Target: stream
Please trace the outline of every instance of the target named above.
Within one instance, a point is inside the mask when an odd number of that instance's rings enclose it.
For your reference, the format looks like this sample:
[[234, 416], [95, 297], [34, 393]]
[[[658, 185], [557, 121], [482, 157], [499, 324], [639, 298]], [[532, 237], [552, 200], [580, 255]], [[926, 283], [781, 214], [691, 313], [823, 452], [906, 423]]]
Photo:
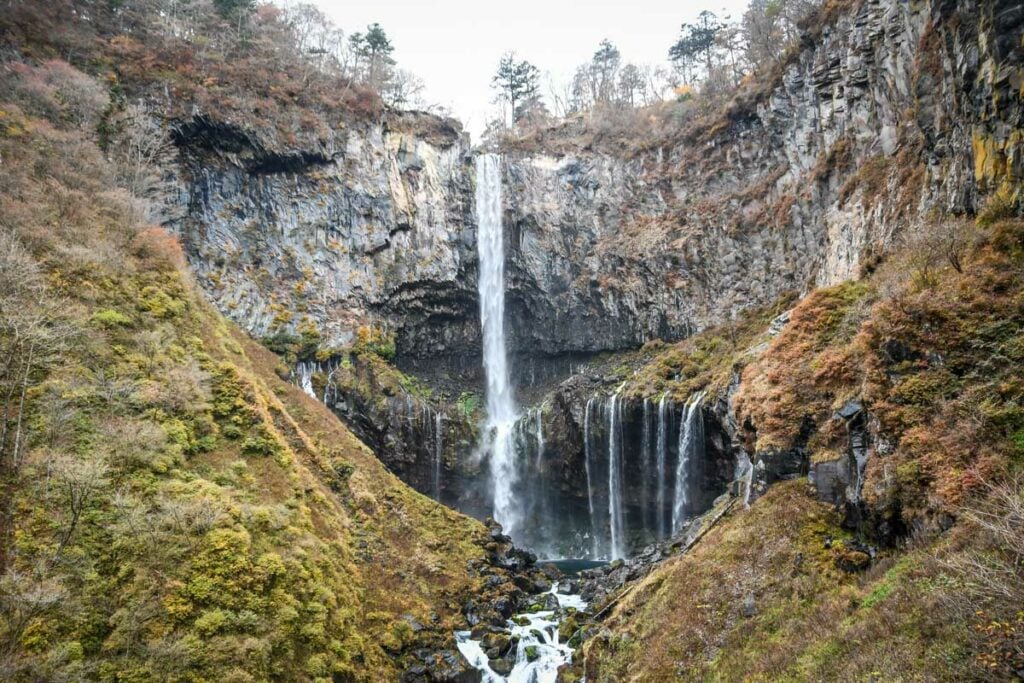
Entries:
[[558, 592], [559, 583], [555, 583], [549, 592], [558, 602], [559, 610], [542, 610], [518, 614], [507, 622], [513, 641], [517, 641], [513, 668], [507, 677], [496, 673], [491, 667], [481, 641], [472, 639], [470, 631], [459, 631], [455, 633], [458, 649], [470, 664], [482, 673], [484, 683], [556, 683], [559, 667], [571, 661], [573, 650], [568, 644], [560, 643], [558, 630], [565, 611], [571, 608], [582, 612], [587, 606], [580, 596]]

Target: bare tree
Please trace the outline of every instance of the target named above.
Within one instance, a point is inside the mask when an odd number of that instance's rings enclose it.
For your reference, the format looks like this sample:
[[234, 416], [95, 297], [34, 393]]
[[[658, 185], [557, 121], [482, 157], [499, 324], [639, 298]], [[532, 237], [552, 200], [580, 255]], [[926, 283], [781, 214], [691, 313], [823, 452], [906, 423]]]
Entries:
[[27, 401], [30, 389], [41, 379], [46, 367], [61, 352], [73, 330], [64, 320], [62, 310], [63, 302], [49, 292], [35, 261], [12, 232], [0, 231], [0, 481], [3, 488], [0, 492], [0, 572], [6, 567], [8, 542], [12, 527], [11, 511], [12, 487], [17, 485], [27, 445], [25, 432]]
[[173, 158], [175, 150], [167, 132], [150, 107], [140, 103], [134, 103], [127, 106], [111, 120], [112, 133], [107, 148], [107, 155], [117, 169], [119, 183], [137, 197], [158, 200], [165, 189], [162, 170]]
[[40, 567], [36, 571], [24, 572], [9, 568], [0, 575], [0, 680], [15, 680], [24, 667], [21, 660], [23, 634], [31, 623], [61, 602], [65, 596], [63, 588], [49, 574], [44, 567]]
[[56, 455], [50, 461], [53, 485], [66, 511], [66, 518], [58, 535], [58, 545], [53, 558], [57, 558], [61, 555], [77, 529], [82, 514], [96, 493], [108, 484], [106, 477], [109, 468], [105, 462], [99, 459], [65, 455]]
[[381, 94], [385, 102], [394, 107], [421, 108], [425, 105], [422, 97], [425, 86], [421, 78], [409, 71], [396, 68]]

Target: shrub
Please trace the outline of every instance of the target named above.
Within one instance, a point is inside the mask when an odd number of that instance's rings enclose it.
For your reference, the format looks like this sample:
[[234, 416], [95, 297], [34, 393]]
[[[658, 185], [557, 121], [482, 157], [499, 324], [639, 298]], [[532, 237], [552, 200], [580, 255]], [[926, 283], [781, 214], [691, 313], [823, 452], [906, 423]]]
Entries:
[[118, 311], [110, 309], [103, 309], [94, 313], [90, 318], [91, 322], [105, 329], [112, 329], [131, 326], [132, 322], [131, 318], [124, 314]]
[[459, 397], [457, 403], [457, 409], [460, 415], [467, 417], [472, 417], [479, 410], [480, 404], [480, 400], [478, 395], [472, 392], [462, 392]]
[[140, 231], [132, 241], [131, 249], [133, 254], [142, 262], [142, 267], [159, 270], [178, 270], [185, 266], [186, 261], [183, 249], [177, 236], [169, 233], [163, 228], [156, 226], [150, 226]]
[[244, 454], [252, 456], [270, 457], [279, 455], [281, 451], [281, 447], [277, 440], [268, 435], [262, 434], [247, 438], [242, 444], [241, 449]]
[[396, 354], [395, 337], [393, 333], [369, 326], [360, 326], [357, 331], [357, 341], [354, 349], [357, 353], [366, 352], [372, 353], [387, 361], [393, 360]]

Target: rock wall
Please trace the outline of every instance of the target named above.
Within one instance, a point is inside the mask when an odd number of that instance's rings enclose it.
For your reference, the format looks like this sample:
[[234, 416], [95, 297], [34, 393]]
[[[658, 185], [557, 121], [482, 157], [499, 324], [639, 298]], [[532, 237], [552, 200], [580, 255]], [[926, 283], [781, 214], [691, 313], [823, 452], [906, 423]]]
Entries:
[[[634, 347], [652, 338], [675, 339], [730, 316], [740, 309], [772, 301], [784, 292], [856, 278], [866, 260], [883, 251], [902, 227], [935, 208], [961, 213], [977, 210], [984, 192], [1018, 193], [1022, 177], [1021, 8], [1005, 0], [904, 3], [896, 0], [865, 0], [817, 27], [770, 84], [743, 89], [723, 116], [687, 126], [685, 134], [644, 141], [649, 151], [613, 154], [561, 144], [561, 153], [505, 154], [508, 343], [519, 386], [554, 381], [594, 353]], [[256, 336], [307, 324], [320, 330], [325, 346], [344, 346], [360, 325], [377, 325], [397, 332], [397, 364], [427, 376], [455, 372], [462, 380], [479, 371], [479, 342], [471, 151], [456, 124], [421, 114], [392, 114], [375, 126], [338, 131], [335, 139], [304, 150], [279, 151], [229, 124], [198, 118], [177, 126], [185, 217], [179, 224], [195, 269], [214, 303]]]
[[228, 316], [256, 336], [316, 330], [325, 348], [351, 345], [359, 326], [379, 327], [395, 333], [399, 360], [412, 367], [425, 359], [458, 373], [475, 374], [479, 365], [475, 232], [472, 216], [472, 183], [468, 141], [454, 124], [425, 115], [403, 113], [370, 127], [339, 132], [339, 139], [313, 150], [278, 153], [232, 125], [196, 118], [177, 127], [175, 139], [180, 151], [181, 201], [188, 208], [178, 226], [191, 263], [209, 298]]
[[[724, 114], [652, 142], [633, 155], [579, 147], [531, 154], [506, 150], [504, 165], [508, 347], [522, 404], [533, 403], [596, 354], [634, 348], [653, 338], [676, 339], [791, 292], [854, 278], [910, 224], [920, 224], [933, 209], [970, 214], [989, 201], [1017, 202], [1024, 173], [1022, 105], [1024, 13], [1019, 3], [1003, 0], [865, 0], [818, 24], [775, 77], [741, 91]], [[322, 347], [348, 346], [359, 327], [372, 326], [395, 332], [397, 365], [443, 389], [433, 408], [447, 414], [462, 391], [480, 391], [480, 348], [471, 149], [456, 125], [424, 114], [391, 114], [377, 125], [338, 131], [334, 140], [284, 152], [229, 124], [198, 117], [177, 126], [180, 219], [175, 222], [205, 293], [223, 312], [258, 337], [281, 332], [318, 335]], [[563, 442], [547, 450], [538, 468], [549, 488], [581, 510], [581, 426], [585, 397], [556, 392], [554, 424], [564, 426]], [[431, 452], [410, 442], [401, 410], [364, 410], [348, 403], [338, 412], [351, 422], [383, 421], [362, 429], [386, 462], [425, 489]], [[766, 480], [807, 466], [798, 454], [751, 454]], [[471, 449], [463, 448], [449, 460], [469, 473]]]
[[769, 303], [788, 290], [802, 291], [859, 277], [863, 264], [884, 251], [907, 223], [919, 222], [932, 208], [959, 213], [977, 211], [984, 192], [997, 190], [1017, 196], [1023, 178], [1021, 5], [1007, 1], [907, 3], [894, 0], [865, 0], [806, 39], [772, 88], [749, 88], [738, 96], [723, 119], [628, 158], [584, 149], [555, 157], [511, 153], [507, 165], [510, 260], [509, 305], [513, 352], [545, 356], [622, 349], [655, 338], [672, 339], [727, 318], [740, 309]]

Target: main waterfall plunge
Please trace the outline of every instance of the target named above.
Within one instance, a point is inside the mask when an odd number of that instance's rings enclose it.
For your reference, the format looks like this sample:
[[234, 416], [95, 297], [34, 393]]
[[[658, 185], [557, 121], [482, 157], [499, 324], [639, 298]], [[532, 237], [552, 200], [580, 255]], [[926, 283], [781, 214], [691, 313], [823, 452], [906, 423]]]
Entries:
[[[621, 394], [621, 387], [611, 395], [590, 397], [583, 411], [583, 455], [587, 494], [585, 511], [564, 489], [564, 481], [573, 479], [572, 473], [554, 472], [545, 451], [543, 406], [521, 413], [517, 408], [510, 376], [505, 334], [505, 261], [501, 158], [487, 153], [477, 158], [476, 206], [478, 229], [480, 315], [483, 333], [483, 361], [486, 377], [486, 420], [478, 453], [488, 464], [493, 516], [516, 542], [546, 557], [588, 557], [594, 559], [623, 558], [644, 544], [669, 537], [697, 510], [691, 495], [698, 486], [693, 477], [705, 459], [702, 395], [695, 396], [683, 406], [677, 420], [674, 403], [662, 395], [655, 411], [650, 399], [627, 401]], [[635, 415], [639, 404], [643, 417]]]
[[482, 450], [489, 453], [494, 517], [514, 539], [518, 537], [520, 513], [513, 494], [518, 472], [513, 435], [518, 416], [509, 377], [504, 328], [504, 262], [505, 258], [502, 220], [501, 163], [497, 155], [485, 154], [477, 158], [476, 208], [478, 223], [479, 279], [478, 286], [483, 342], [483, 359], [486, 377], [486, 403], [487, 415]]
[[[690, 518], [706, 509], [727, 485], [733, 473], [720, 445], [707, 455], [704, 448], [722, 436], [700, 393], [677, 405], [668, 395], [643, 398], [627, 397], [624, 385], [610, 391], [601, 377], [588, 376], [584, 365], [575, 392], [523, 410], [517, 408], [506, 344], [505, 268], [508, 262], [503, 224], [502, 161], [495, 154], [477, 157], [476, 209], [478, 222], [479, 310], [483, 334], [483, 362], [486, 378], [486, 415], [478, 444], [472, 449], [472, 431], [464, 412], [404, 391], [389, 391], [381, 400], [360, 398], [355, 377], [339, 380], [348, 371], [344, 357], [298, 362], [294, 372], [295, 381], [306, 393], [326, 403], [383, 456], [393, 470], [424, 493], [473, 515], [492, 514], [517, 544], [547, 559], [567, 558], [605, 560], [629, 556], [648, 544], [676, 535]], [[706, 434], [706, 424], [715, 426], [714, 435]]]

